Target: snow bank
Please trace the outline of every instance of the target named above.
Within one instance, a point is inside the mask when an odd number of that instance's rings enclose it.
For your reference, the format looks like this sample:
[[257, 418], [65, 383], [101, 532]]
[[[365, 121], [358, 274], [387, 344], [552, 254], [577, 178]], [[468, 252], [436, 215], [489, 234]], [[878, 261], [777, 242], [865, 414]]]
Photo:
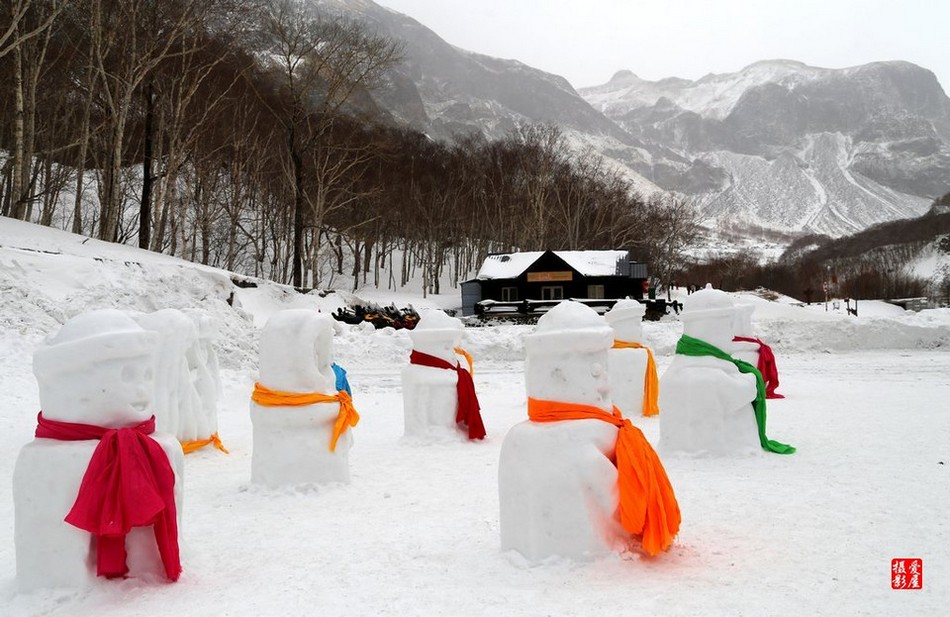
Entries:
[[[0, 331], [16, 331], [35, 342], [78, 313], [103, 308], [151, 312], [164, 308], [197, 309], [212, 319], [222, 334], [216, 342], [223, 369], [256, 370], [258, 331], [273, 312], [290, 308], [307, 308], [328, 313], [359, 299], [380, 303], [413, 304], [417, 309], [457, 307], [459, 299], [455, 292], [425, 298], [375, 289], [360, 291], [358, 297], [348, 292], [298, 294], [289, 287], [262, 281], [254, 288], [235, 288], [230, 273], [127, 246], [105, 243], [57, 230], [0, 217]], [[759, 335], [782, 354], [819, 351], [838, 352], [886, 349], [950, 349], [950, 309], [912, 313], [882, 302], [861, 302], [857, 318], [844, 314], [843, 310], [824, 312], [824, 305], [799, 306], [784, 297], [771, 302], [753, 294], [737, 294], [742, 301], [755, 304], [754, 323]], [[342, 365], [369, 368], [407, 363], [411, 345], [407, 331], [377, 330], [340, 323], [335, 346], [338, 361]], [[521, 362], [524, 358], [524, 336], [533, 330], [531, 325], [498, 325], [466, 329], [461, 345], [478, 359], [500, 362]], [[677, 317], [672, 314], [661, 321], [643, 323], [644, 342], [660, 355], [671, 356], [683, 328]]]

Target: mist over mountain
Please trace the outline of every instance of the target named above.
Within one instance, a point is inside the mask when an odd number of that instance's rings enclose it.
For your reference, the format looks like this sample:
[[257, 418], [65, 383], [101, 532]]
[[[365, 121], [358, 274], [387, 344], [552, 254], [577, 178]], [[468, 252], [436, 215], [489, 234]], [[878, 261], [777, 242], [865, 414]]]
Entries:
[[823, 69], [788, 60], [768, 60], [755, 63], [735, 73], [708, 75], [696, 81], [674, 78], [653, 81], [643, 80], [630, 71], [620, 71], [606, 84], [576, 91], [565, 79], [512, 60], [494, 58], [454, 47], [414, 19], [366, 0], [319, 0], [319, 4], [360, 20], [404, 44], [404, 61], [373, 96], [398, 120], [441, 140], [472, 132], [499, 139], [522, 122], [550, 122], [559, 125], [578, 147], [590, 146], [623, 168], [636, 189], [646, 193], [661, 189], [687, 196], [700, 208], [709, 225], [721, 220], [782, 230], [816, 232], [838, 237], [880, 222], [921, 215], [935, 197], [950, 191], [950, 100], [932, 72], [907, 62], [880, 62], [844, 69]]
[[630, 142], [630, 136], [584, 100], [564, 78], [532, 68], [518, 61], [495, 58], [454, 47], [412, 18], [366, 0], [319, 0], [318, 4], [341, 11], [369, 24], [379, 33], [400, 41], [404, 44], [405, 61], [389, 75], [387, 83], [375, 93], [378, 100], [396, 117], [436, 138], [449, 138], [455, 133], [479, 132], [490, 138], [501, 138], [520, 122], [553, 122], [565, 128]]

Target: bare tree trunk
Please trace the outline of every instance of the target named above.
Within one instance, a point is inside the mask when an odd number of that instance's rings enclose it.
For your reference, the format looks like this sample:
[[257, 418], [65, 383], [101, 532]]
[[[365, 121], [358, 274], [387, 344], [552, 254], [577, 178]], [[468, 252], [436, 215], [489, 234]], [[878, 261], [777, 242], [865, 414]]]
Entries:
[[293, 169], [294, 194], [293, 231], [293, 260], [292, 283], [295, 287], [301, 287], [303, 280], [303, 234], [304, 222], [303, 211], [305, 203], [303, 183], [303, 165], [301, 157], [296, 147], [295, 129], [292, 123], [288, 131], [288, 143]]
[[82, 216], [82, 198], [84, 187], [85, 166], [90, 138], [90, 121], [92, 101], [94, 94], [94, 73], [91, 63], [87, 73], [87, 82], [89, 90], [84, 102], [79, 141], [79, 151], [77, 163], [77, 174], [73, 210], [72, 232], [78, 234], [83, 233]]
[[343, 239], [341, 233], [337, 232], [336, 235], [334, 245], [334, 251], [337, 263], [336, 271], [338, 275], [343, 275]]
[[[170, 212], [169, 219], [169, 236], [170, 240], [169, 255], [177, 255], [178, 239], [178, 218], [174, 212]], [[171, 172], [166, 179], [168, 185], [166, 191], [166, 199], [169, 203], [168, 208], [172, 209], [176, 208], [178, 198], [177, 193], [177, 178], [171, 177]]]
[[29, 168], [29, 162], [25, 161], [25, 135], [24, 116], [23, 67], [21, 46], [17, 45], [13, 50], [14, 62], [14, 145], [11, 196], [12, 200], [12, 213], [14, 219], [25, 219], [24, 170]]
[[109, 155], [105, 178], [105, 184], [103, 192], [103, 201], [100, 208], [100, 216], [99, 239], [111, 242], [115, 242], [117, 238], [118, 226], [122, 200], [121, 189], [121, 166], [124, 149], [124, 141], [127, 118], [130, 103], [126, 103], [119, 109], [112, 129]]
[[[174, 204], [173, 200], [175, 193], [172, 184], [177, 183], [178, 173], [177, 165], [173, 170], [173, 161], [177, 160], [177, 149], [173, 139], [168, 145], [166, 154], [165, 139], [159, 139], [154, 158], [158, 167], [156, 171], [158, 186], [155, 202], [155, 207], [159, 209], [154, 231], [151, 235], [151, 250], [157, 252], [163, 252], [173, 212]], [[158, 126], [156, 130], [156, 135], [163, 136], [165, 132], [165, 116], [164, 109], [160, 109], [158, 116]]]
[[43, 203], [40, 218], [40, 224], [44, 226], [51, 226], [56, 207], [59, 191], [56, 187], [57, 182], [53, 179], [53, 162], [51, 157], [48, 156], [43, 159], [44, 175], [44, 179], [43, 184], [44, 188], [43, 195]]
[[150, 78], [144, 90], [145, 110], [143, 159], [142, 164], [143, 177], [139, 216], [139, 248], [148, 249], [150, 245], [152, 203], [153, 167], [153, 123], [154, 109], [153, 86]]
[[360, 252], [361, 246], [359, 239], [355, 239], [352, 245], [352, 250], [354, 261], [351, 273], [354, 279], [353, 288], [354, 293], [359, 287], [359, 280], [361, 269], [362, 261]]
[[374, 241], [371, 238], [364, 243], [363, 262], [363, 266], [362, 268], [364, 276], [364, 284], [367, 280], [367, 276], [370, 271], [372, 261], [372, 257]]
[[0, 174], [2, 177], [2, 184], [3, 188], [0, 192], [0, 213], [3, 216], [10, 216], [12, 207], [11, 192], [12, 194], [12, 176], [13, 162], [12, 158], [8, 158], [4, 165]]

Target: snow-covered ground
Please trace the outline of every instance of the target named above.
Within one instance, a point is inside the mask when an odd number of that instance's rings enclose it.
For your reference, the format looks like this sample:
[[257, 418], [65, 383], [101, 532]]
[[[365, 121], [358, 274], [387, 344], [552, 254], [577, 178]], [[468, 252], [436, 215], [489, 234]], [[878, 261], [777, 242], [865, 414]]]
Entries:
[[[7, 487], [0, 507], [0, 615], [535, 615], [939, 615], [950, 600], [950, 537], [946, 515], [950, 499], [950, 309], [908, 313], [885, 303], [861, 302], [859, 317], [750, 296], [760, 336], [775, 347], [785, 399], [769, 402], [769, 436], [799, 448], [795, 455], [724, 459], [664, 457], [683, 515], [682, 529], [671, 551], [654, 559], [631, 553], [584, 564], [555, 560], [533, 567], [499, 549], [497, 469], [499, 449], [507, 429], [526, 418], [522, 341], [531, 326], [468, 327], [463, 344], [475, 357], [475, 381], [489, 438], [480, 443], [405, 441], [399, 375], [411, 347], [407, 333], [343, 326], [335, 342], [338, 361], [348, 369], [361, 419], [350, 454], [351, 484], [314, 490], [265, 491], [250, 485], [251, 426], [247, 407], [257, 368], [257, 332], [270, 313], [291, 306], [333, 311], [350, 297], [344, 293], [298, 295], [275, 284], [237, 290], [226, 272], [0, 218], [0, 485]], [[16, 592], [11, 479], [18, 450], [32, 438], [39, 401], [31, 367], [32, 349], [67, 318], [90, 308], [152, 309], [200, 307], [219, 324], [224, 394], [219, 407], [220, 434], [231, 455], [204, 449], [187, 457], [182, 533], [184, 575], [177, 584], [149, 585], [139, 581], [101, 582], [89, 589]], [[682, 326], [674, 316], [644, 325], [645, 340], [656, 350], [660, 374], [668, 366]], [[358, 296], [385, 304], [454, 308], [461, 304], [458, 294], [422, 297], [370, 289]], [[891, 558], [923, 558], [923, 590], [895, 592], [890, 585]], [[658, 441], [658, 420], [633, 418], [653, 444]]]

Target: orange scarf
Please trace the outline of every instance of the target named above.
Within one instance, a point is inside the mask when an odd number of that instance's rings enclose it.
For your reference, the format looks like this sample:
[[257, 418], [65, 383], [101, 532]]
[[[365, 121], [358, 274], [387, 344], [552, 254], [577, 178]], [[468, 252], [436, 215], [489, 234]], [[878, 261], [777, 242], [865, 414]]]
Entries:
[[202, 440], [196, 440], [181, 442], [181, 444], [184, 454], [189, 454], [211, 444], [217, 449], [224, 453], [229, 454], [229, 452], [223, 445], [217, 433], [213, 433], [210, 438]]
[[655, 555], [669, 548], [680, 526], [681, 514], [672, 487], [660, 460], [640, 430], [624, 418], [616, 406], [611, 413], [593, 406], [542, 400], [528, 398], [528, 418], [535, 422], [550, 422], [579, 419], [594, 419], [607, 422], [619, 428], [615, 451], [615, 465], [618, 470], [618, 483], [620, 500], [619, 515], [621, 524], [628, 533], [641, 536], [642, 546], [648, 554]]
[[642, 349], [646, 350], [648, 357], [647, 367], [645, 372], [643, 405], [642, 416], [651, 416], [658, 415], [660, 412], [658, 405], [658, 393], [659, 389], [658, 380], [658, 375], [655, 360], [651, 349], [639, 343], [615, 340], [612, 348], [619, 349]]
[[473, 356], [461, 347], [454, 347], [453, 349], [455, 353], [461, 355], [466, 359], [469, 369], [469, 373], [472, 377], [474, 375], [473, 364]]
[[335, 420], [330, 445], [330, 451], [334, 452], [339, 437], [350, 427], [355, 427], [361, 418], [353, 405], [350, 395], [345, 391], [341, 390], [335, 395], [328, 395], [320, 393], [293, 393], [271, 390], [257, 382], [251, 397], [254, 402], [267, 407], [284, 407], [303, 406], [321, 403], [339, 402], [340, 410], [337, 419]]

